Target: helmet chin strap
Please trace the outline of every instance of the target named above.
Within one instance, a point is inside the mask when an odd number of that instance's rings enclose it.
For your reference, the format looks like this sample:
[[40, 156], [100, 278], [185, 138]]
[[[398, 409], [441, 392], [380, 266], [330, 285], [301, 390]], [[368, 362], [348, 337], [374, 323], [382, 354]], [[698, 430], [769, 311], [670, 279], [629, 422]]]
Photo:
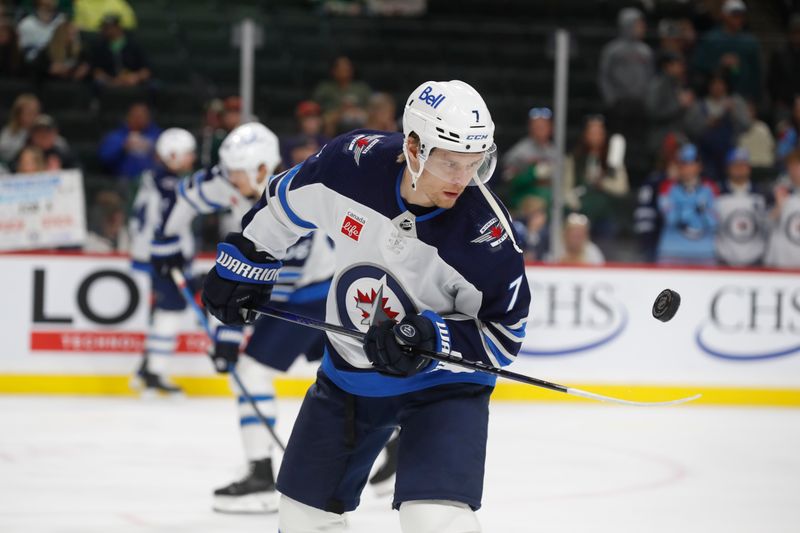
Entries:
[[419, 169], [415, 172], [412, 168], [410, 163], [411, 161], [409, 156], [408, 145], [408, 138], [405, 138], [403, 145], [403, 153], [405, 157], [406, 161], [406, 166], [411, 176], [411, 184], [412, 190], [416, 190], [416, 186], [417, 182], [423, 171], [424, 167], [424, 159], [420, 156], [418, 159]]

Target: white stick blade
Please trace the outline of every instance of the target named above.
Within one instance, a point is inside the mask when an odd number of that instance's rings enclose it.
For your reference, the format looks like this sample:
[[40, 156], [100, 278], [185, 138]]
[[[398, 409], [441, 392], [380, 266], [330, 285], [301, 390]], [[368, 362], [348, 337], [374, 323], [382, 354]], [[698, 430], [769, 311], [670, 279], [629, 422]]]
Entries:
[[572, 395], [595, 400], [623, 405], [649, 407], [670, 406], [687, 403], [695, 400], [701, 397], [701, 393], [692, 396], [674, 400], [667, 401], [651, 402], [635, 401], [622, 399], [603, 395], [574, 388], [567, 388], [566, 393]]

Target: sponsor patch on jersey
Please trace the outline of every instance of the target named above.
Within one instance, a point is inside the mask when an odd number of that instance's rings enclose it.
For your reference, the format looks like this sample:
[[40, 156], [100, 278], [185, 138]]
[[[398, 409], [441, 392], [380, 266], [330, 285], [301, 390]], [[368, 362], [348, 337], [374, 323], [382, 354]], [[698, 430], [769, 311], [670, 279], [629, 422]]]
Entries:
[[367, 218], [351, 210], [348, 210], [342, 223], [341, 230], [342, 233], [355, 241], [359, 241], [362, 230], [367, 221]]
[[366, 155], [384, 136], [379, 134], [367, 135], [362, 134], [354, 137], [348, 146], [347, 150], [353, 153], [354, 160], [357, 166], [359, 166], [361, 157]]
[[492, 247], [498, 246], [508, 238], [507, 234], [500, 223], [497, 217], [494, 217], [486, 223], [480, 228], [478, 237], [470, 241], [472, 244], [480, 244], [487, 243]]

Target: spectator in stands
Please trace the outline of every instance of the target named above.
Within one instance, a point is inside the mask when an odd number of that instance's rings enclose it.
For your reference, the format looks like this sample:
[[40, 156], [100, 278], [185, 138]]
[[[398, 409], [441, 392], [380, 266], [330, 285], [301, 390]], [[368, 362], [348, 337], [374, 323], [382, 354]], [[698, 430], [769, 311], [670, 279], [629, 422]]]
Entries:
[[698, 148], [691, 144], [685, 144], [680, 150], [678, 157], [679, 165], [678, 180], [662, 188], [658, 200], [659, 211], [664, 220], [657, 253], [659, 263], [670, 264], [715, 265], [715, 235], [717, 224], [715, 213], [715, 194], [712, 185], [701, 178], [701, 166]]
[[662, 218], [658, 208], [658, 199], [660, 191], [664, 188], [669, 187], [671, 182], [676, 181], [678, 176], [678, 161], [677, 157], [681, 146], [685, 141], [684, 136], [673, 133], [668, 133], [664, 140], [656, 160], [655, 170], [647, 178], [637, 192], [637, 204], [633, 216], [634, 223], [633, 230], [639, 240], [641, 253], [645, 262], [655, 262], [659, 237], [662, 227]]
[[674, 52], [667, 51], [659, 56], [660, 72], [650, 83], [647, 92], [645, 103], [647, 115], [650, 122], [648, 145], [648, 150], [654, 154], [660, 149], [667, 134], [683, 132], [686, 113], [695, 100], [694, 94], [687, 86], [686, 66], [683, 57]]
[[726, 0], [722, 7], [722, 25], [703, 36], [697, 46], [692, 63], [692, 68], [705, 76], [713, 76], [720, 71], [730, 78], [733, 91], [748, 99], [759, 101], [761, 94], [762, 71], [760, 49], [757, 39], [744, 29], [746, 14], [746, 4], [741, 0]]
[[143, 171], [156, 168], [154, 149], [155, 143], [161, 132], [160, 128], [152, 121], [149, 107], [145, 103], [137, 102], [130, 107], [127, 113], [125, 123], [105, 136], [101, 141], [98, 152], [99, 158], [111, 173], [120, 178], [131, 180], [137, 179]]
[[205, 167], [216, 165], [219, 160], [218, 152], [221, 145], [226, 136], [241, 123], [241, 99], [237, 96], [230, 96], [221, 101], [213, 100], [209, 104], [206, 114], [206, 124], [200, 144], [200, 152], [201, 162]]
[[123, 87], [137, 86], [145, 83], [150, 79], [151, 74], [145, 53], [132, 37], [126, 33], [121, 24], [119, 15], [113, 14], [107, 14], [102, 18], [101, 37], [93, 48], [91, 54], [92, 75], [95, 82], [101, 86]]
[[281, 140], [281, 152], [284, 166], [290, 167], [304, 160], [304, 154], [312, 155], [328, 142], [329, 138], [323, 134], [323, 120], [321, 108], [317, 103], [311, 100], [303, 100], [296, 106], [295, 113], [298, 132], [297, 134]]
[[552, 139], [552, 111], [545, 107], [534, 107], [528, 111], [528, 135], [516, 142], [502, 158], [502, 174], [505, 181], [509, 182], [507, 200], [512, 209], [517, 208], [522, 200], [528, 196], [536, 196], [546, 199], [549, 204], [551, 196], [551, 179], [557, 160], [558, 154]]
[[14, 25], [6, 18], [0, 16], [0, 78], [9, 78], [16, 77], [22, 74], [22, 55], [19, 49], [18, 38]]
[[738, 143], [738, 147], [745, 149], [749, 155], [749, 162], [752, 167], [764, 169], [770, 169], [774, 167], [775, 163], [775, 156], [776, 144], [775, 139], [768, 125], [757, 117], [756, 105], [752, 102], [748, 102], [748, 109], [751, 120], [751, 126], [739, 136]]
[[642, 138], [646, 127], [644, 109], [644, 103], [649, 84], [654, 74], [654, 62], [652, 50], [643, 40], [646, 32], [646, 26], [643, 14], [637, 8], [623, 8], [618, 15], [619, 37], [605, 45], [601, 53], [598, 72], [599, 88], [607, 109], [610, 130], [620, 132], [628, 139], [637, 140]]
[[777, 125], [778, 142], [776, 148], [776, 158], [781, 166], [786, 157], [800, 146], [800, 95], [796, 95], [793, 100], [792, 111], [791, 116]]
[[39, 55], [37, 62], [37, 77], [42, 78], [47, 77], [68, 80], [83, 80], [88, 74], [90, 69], [86, 52], [82, 45], [78, 29], [71, 21], [65, 20], [56, 29], [49, 44]]
[[213, 166], [212, 160], [218, 155], [212, 154], [214, 141], [216, 133], [221, 127], [221, 115], [223, 111], [223, 101], [218, 98], [214, 98], [206, 103], [203, 124], [198, 135], [199, 157], [201, 166], [205, 168]]
[[619, 146], [624, 144], [624, 140], [618, 134], [613, 137], [614, 150], [609, 149], [612, 144], [609, 140], [603, 117], [595, 115], [587, 118], [580, 144], [566, 160], [563, 184], [566, 204], [571, 209], [587, 215], [592, 224], [593, 238], [606, 240], [614, 237], [618, 230], [618, 222], [619, 200], [629, 192], [628, 174], [624, 164], [624, 149]]
[[528, 196], [521, 201], [517, 211], [517, 216], [512, 223], [523, 249], [526, 261], [545, 261], [550, 251], [549, 219], [547, 202], [542, 198], [535, 196]]
[[605, 259], [600, 249], [590, 239], [590, 221], [586, 216], [578, 213], [572, 213], [567, 216], [564, 226], [562, 249], [560, 254], [555, 258], [555, 262], [559, 264], [578, 265], [601, 265], [605, 263]]
[[734, 148], [729, 155], [727, 179], [716, 202], [716, 207], [719, 224], [716, 240], [717, 258], [722, 265], [742, 267], [759, 265], [763, 259], [766, 248], [767, 235], [765, 199], [763, 195], [755, 191], [751, 182], [750, 156], [746, 149]]
[[32, 146], [25, 146], [20, 152], [13, 166], [15, 173], [23, 174], [26, 173], [34, 173], [43, 172], [47, 170], [44, 156], [41, 150]]
[[349, 94], [344, 96], [338, 109], [326, 115], [328, 126], [327, 130], [334, 136], [339, 135], [357, 129], [364, 128], [368, 117], [366, 109], [359, 104], [356, 95]]
[[28, 93], [23, 93], [16, 98], [11, 108], [9, 122], [0, 132], [0, 160], [9, 162], [14, 159], [25, 144], [28, 136], [28, 130], [39, 115], [41, 111], [40, 103], [38, 99], [35, 95]]
[[690, 107], [686, 119], [686, 132], [699, 149], [706, 175], [720, 184], [724, 179], [726, 156], [735, 145], [740, 135], [751, 127], [752, 121], [746, 102], [739, 94], [730, 94], [728, 81], [721, 72], [713, 75], [708, 82], [707, 95], [702, 99], [697, 101]]
[[790, 20], [788, 30], [788, 41], [783, 48], [773, 52], [769, 65], [767, 85], [775, 116], [776, 122], [788, 118], [791, 113], [795, 95], [800, 94], [800, 13], [793, 15]]
[[41, 150], [44, 156], [47, 170], [70, 169], [78, 168], [79, 166], [77, 159], [71, 151], [65, 139], [58, 134], [57, 126], [53, 118], [48, 115], [41, 114], [34, 122], [30, 129], [27, 144]]
[[58, 13], [55, 0], [36, 0], [34, 12], [21, 20], [18, 26], [19, 46], [27, 63], [32, 63], [43, 49], [48, 45], [55, 30], [65, 19], [63, 14]]
[[659, 23], [657, 29], [659, 40], [659, 45], [658, 54], [665, 54], [670, 53], [685, 58], [689, 56], [696, 41], [696, 33], [690, 19], [684, 18], [681, 19], [662, 19]]
[[79, 30], [85, 32], [96, 32], [100, 30], [105, 16], [110, 14], [114, 14], [118, 16], [122, 27], [126, 30], [133, 30], [137, 27], [137, 22], [135, 14], [133, 10], [126, 0], [74, 0], [74, 21]]
[[765, 262], [766, 266], [781, 268], [800, 268], [800, 213], [800, 150], [796, 149], [789, 154], [785, 160], [786, 174], [778, 182], [774, 188], [774, 205], [769, 213], [772, 229], [769, 240]]
[[84, 252], [99, 253], [124, 253], [130, 249], [130, 237], [126, 227], [126, 217], [122, 198], [115, 191], [101, 191], [96, 196], [89, 210], [87, 223], [88, 233], [83, 248]]
[[315, 89], [313, 95], [313, 100], [319, 103], [325, 114], [338, 110], [345, 102], [346, 97], [350, 97], [355, 105], [363, 109], [367, 106], [372, 91], [366, 83], [354, 80], [355, 73], [353, 63], [347, 56], [338, 56], [333, 61], [330, 72], [331, 79], [320, 82]]
[[370, 98], [367, 107], [367, 118], [365, 128], [370, 129], [389, 132], [395, 132], [399, 131], [397, 116], [396, 104], [392, 95], [384, 92], [376, 92]]

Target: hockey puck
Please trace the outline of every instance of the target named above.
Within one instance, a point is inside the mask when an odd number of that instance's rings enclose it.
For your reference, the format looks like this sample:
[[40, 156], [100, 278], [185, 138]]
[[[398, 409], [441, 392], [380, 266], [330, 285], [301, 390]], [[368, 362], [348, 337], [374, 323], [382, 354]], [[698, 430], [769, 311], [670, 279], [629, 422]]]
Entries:
[[680, 305], [681, 300], [680, 296], [677, 292], [670, 289], [664, 289], [657, 297], [652, 308], [652, 313], [653, 317], [663, 322], [666, 322], [672, 319], [675, 315]]

